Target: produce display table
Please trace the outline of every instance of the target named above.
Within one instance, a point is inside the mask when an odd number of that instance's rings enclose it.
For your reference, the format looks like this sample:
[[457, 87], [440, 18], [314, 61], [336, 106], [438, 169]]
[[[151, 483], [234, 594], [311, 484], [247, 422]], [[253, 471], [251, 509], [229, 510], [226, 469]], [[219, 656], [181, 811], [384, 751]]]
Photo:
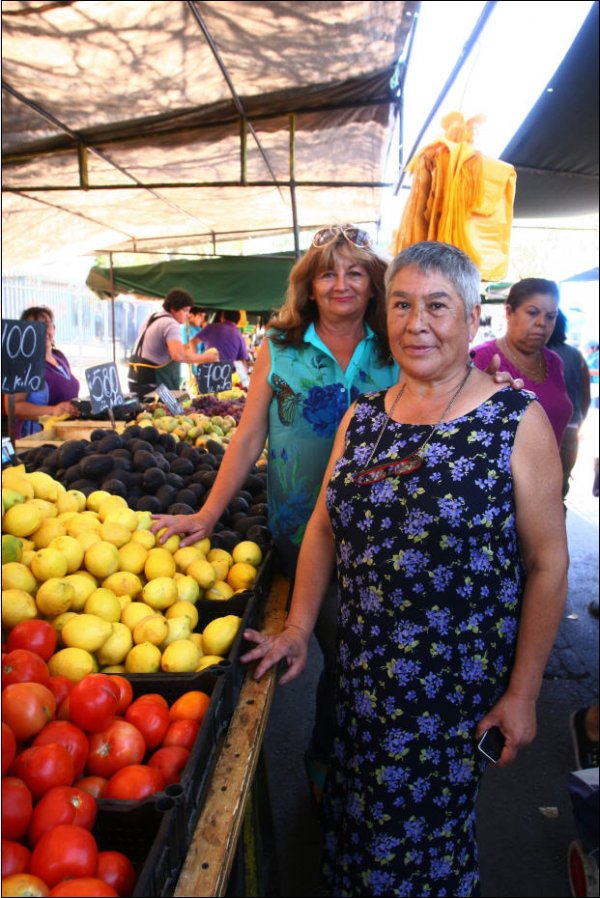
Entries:
[[[272, 669], [258, 682], [253, 680], [251, 668], [245, 678], [235, 710], [216, 764], [203, 809], [200, 814], [174, 894], [175, 898], [186, 896], [225, 896], [233, 865], [264, 737], [277, 680], [277, 669]], [[266, 600], [261, 630], [274, 635], [283, 629], [290, 590], [290, 581], [281, 575], [276, 575]]]

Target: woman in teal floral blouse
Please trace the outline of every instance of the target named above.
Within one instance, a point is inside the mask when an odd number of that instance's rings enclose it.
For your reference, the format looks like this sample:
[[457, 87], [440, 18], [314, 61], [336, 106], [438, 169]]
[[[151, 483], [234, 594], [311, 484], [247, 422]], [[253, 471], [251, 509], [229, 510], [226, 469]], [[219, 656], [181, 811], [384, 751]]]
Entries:
[[[221, 464], [219, 474], [202, 509], [196, 515], [156, 516], [153, 531], [166, 527], [162, 540], [175, 533], [188, 534], [181, 542], [182, 547], [209, 535], [216, 521], [244, 483], [254, 463], [268, 441], [268, 499], [269, 525], [284, 571], [293, 578], [304, 531], [315, 504], [339, 423], [351, 402], [362, 393], [391, 386], [397, 379], [399, 370], [391, 358], [385, 330], [384, 293], [385, 262], [373, 251], [368, 233], [350, 224], [318, 230], [311, 247], [292, 269], [285, 303], [271, 321], [253, 370], [243, 416]], [[324, 654], [325, 668], [320, 684], [315, 728], [310, 755], [324, 760], [329, 754], [333, 703], [332, 697], [337, 596], [334, 588], [329, 591], [315, 633]]]
[[561, 493], [562, 471], [550, 421], [532, 393], [500, 386], [470, 364], [469, 345], [479, 325], [479, 275], [471, 259], [454, 247], [429, 241], [406, 248], [391, 264], [387, 277], [387, 327], [391, 348], [402, 372], [395, 386], [360, 396], [342, 419], [319, 497], [302, 543], [290, 612], [283, 633], [271, 638], [252, 630], [244, 634], [257, 645], [241, 660], [257, 661], [256, 678], [284, 658], [289, 666], [280, 683], [296, 678], [304, 666], [308, 639], [335, 568], [340, 592], [337, 643], [334, 750], [323, 802], [325, 838], [324, 874], [329, 894], [337, 896], [479, 896], [474, 804], [485, 762], [476, 745], [485, 730], [498, 727], [505, 739], [499, 766], [507, 764], [535, 737], [535, 706], [546, 661], [559, 625], [566, 594], [567, 548]]

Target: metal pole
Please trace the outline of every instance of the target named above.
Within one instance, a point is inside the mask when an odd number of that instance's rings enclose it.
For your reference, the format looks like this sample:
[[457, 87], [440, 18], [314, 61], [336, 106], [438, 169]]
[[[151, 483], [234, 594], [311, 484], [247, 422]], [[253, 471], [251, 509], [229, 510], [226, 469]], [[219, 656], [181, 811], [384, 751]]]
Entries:
[[111, 251], [109, 254], [109, 269], [111, 292], [111, 316], [112, 334], [113, 356], [113, 361], [116, 366], [116, 336], [115, 313], [115, 291], [113, 265], [113, 255]]
[[295, 166], [295, 116], [292, 112], [289, 116], [289, 162], [290, 194], [292, 210], [292, 214], [294, 241], [294, 249], [296, 258], [300, 258], [300, 238], [296, 197]]

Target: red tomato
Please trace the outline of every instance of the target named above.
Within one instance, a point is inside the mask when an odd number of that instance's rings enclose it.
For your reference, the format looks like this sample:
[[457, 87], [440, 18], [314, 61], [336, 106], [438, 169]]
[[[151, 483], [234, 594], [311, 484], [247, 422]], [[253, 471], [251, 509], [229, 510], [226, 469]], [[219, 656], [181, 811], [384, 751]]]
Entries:
[[42, 836], [32, 852], [30, 868], [33, 875], [38, 876], [51, 888], [64, 879], [95, 876], [97, 864], [98, 850], [94, 837], [86, 829], [70, 824], [59, 824], [48, 831]]
[[131, 682], [124, 677], [117, 674], [111, 674], [111, 679], [119, 688], [120, 694], [119, 703], [117, 709], [117, 714], [124, 714], [131, 703], [133, 699], [133, 688]]
[[71, 755], [73, 762], [75, 778], [79, 777], [83, 771], [89, 751], [89, 741], [87, 735], [78, 727], [68, 721], [56, 720], [47, 724], [33, 740], [32, 746], [45, 745], [56, 743], [62, 745]]
[[126, 710], [125, 719], [139, 729], [145, 740], [147, 750], [151, 751], [160, 745], [167, 731], [170, 721], [168, 706], [152, 701], [143, 701], [137, 700]]
[[89, 674], [75, 684], [69, 695], [69, 714], [71, 721], [87, 732], [98, 732], [106, 728], [116, 714], [120, 697], [120, 691], [118, 685], [114, 683], [111, 676], [104, 674]]
[[2, 838], [1, 858], [2, 874], [2, 878], [16, 874], [28, 872], [31, 853], [27, 847], [20, 842]]
[[50, 892], [46, 884], [38, 877], [27, 873], [28, 874], [15, 874], [2, 879], [2, 898], [22, 898], [22, 896], [31, 896], [31, 898], [45, 898], [49, 896]]
[[210, 697], [204, 692], [197, 690], [193, 690], [182, 694], [172, 705], [170, 709], [170, 716], [172, 720], [188, 719], [195, 720], [199, 725], [202, 721], [210, 702]]
[[166, 785], [163, 774], [160, 770], [143, 765], [137, 764], [122, 768], [109, 779], [104, 797], [108, 799], [139, 800], [158, 792], [163, 791]]
[[22, 780], [12, 776], [2, 778], [1, 790], [2, 798], [1, 816], [2, 832], [5, 838], [13, 840], [19, 840], [25, 835], [32, 815], [33, 801], [30, 790]]
[[2, 720], [2, 775], [5, 775], [11, 765], [16, 753], [16, 739], [10, 727]]
[[99, 776], [87, 776], [79, 779], [74, 783], [75, 787], [88, 793], [96, 799], [104, 797], [104, 794], [108, 780], [106, 778]]
[[18, 649], [25, 649], [37, 653], [46, 663], [56, 650], [57, 638], [57, 632], [53, 625], [43, 620], [28, 620], [17, 623], [9, 633], [7, 644], [9, 652]]
[[56, 714], [57, 719], [66, 721], [70, 720], [70, 693], [61, 701]]
[[167, 701], [165, 697], [158, 693], [148, 693], [140, 696], [136, 699], [136, 702], [157, 702], [165, 707], [169, 707]]
[[50, 676], [45, 661], [35, 652], [19, 648], [4, 655], [2, 662], [2, 688], [15, 683], [36, 682], [47, 685]]
[[196, 721], [183, 719], [174, 721], [170, 724], [162, 743], [163, 747], [176, 746], [180, 746], [191, 751], [199, 731], [200, 725]]
[[61, 882], [52, 889], [49, 893], [50, 898], [63, 898], [83, 896], [83, 898], [112, 898], [118, 898], [118, 892], [102, 879], [95, 877], [82, 877]]
[[190, 756], [189, 750], [179, 746], [171, 746], [158, 749], [148, 760], [148, 766], [158, 769], [162, 772], [167, 785], [180, 782], [182, 772], [185, 767]]
[[56, 743], [45, 745], [33, 746], [18, 754], [14, 762], [13, 767], [15, 775], [23, 780], [37, 800], [55, 786], [70, 786], [75, 777], [72, 757], [64, 746]]
[[75, 787], [59, 786], [49, 790], [34, 807], [28, 833], [28, 841], [31, 846], [35, 846], [45, 832], [57, 825], [67, 823], [82, 827], [90, 831], [94, 824], [97, 812], [97, 807], [95, 799], [85, 791]]
[[48, 687], [53, 693], [56, 699], [58, 708], [68, 696], [75, 683], [64, 676], [56, 675], [49, 677]]
[[53, 694], [48, 688], [41, 684], [33, 682], [27, 683], [17, 683], [7, 686], [2, 693], [2, 718], [12, 730], [17, 741], [26, 741], [40, 731], [54, 716], [56, 708], [56, 702]]
[[110, 885], [123, 898], [132, 894], [137, 879], [135, 870], [130, 860], [123, 854], [116, 851], [100, 851], [98, 857], [98, 863], [96, 875]]
[[115, 720], [104, 730], [99, 733], [94, 733], [90, 738], [90, 748], [87, 760], [87, 770], [90, 774], [109, 778], [121, 768], [133, 764], [142, 763], [146, 750], [145, 740], [141, 732], [131, 723], [121, 720]]

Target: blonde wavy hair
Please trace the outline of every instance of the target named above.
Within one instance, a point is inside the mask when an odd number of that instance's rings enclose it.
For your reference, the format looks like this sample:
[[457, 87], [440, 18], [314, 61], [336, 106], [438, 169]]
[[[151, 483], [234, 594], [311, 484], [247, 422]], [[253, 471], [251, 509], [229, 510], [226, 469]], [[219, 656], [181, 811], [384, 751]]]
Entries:
[[299, 346], [303, 341], [305, 332], [309, 325], [318, 320], [318, 308], [312, 297], [312, 285], [315, 278], [322, 272], [333, 268], [337, 257], [341, 256], [364, 267], [369, 275], [372, 293], [364, 319], [377, 337], [379, 359], [383, 365], [391, 359], [385, 319], [385, 274], [388, 263], [368, 247], [359, 247], [351, 243], [341, 233], [335, 240], [322, 247], [311, 246], [295, 264], [290, 272], [285, 302], [273, 315], [268, 323], [268, 328], [277, 331], [271, 338], [279, 345]]

